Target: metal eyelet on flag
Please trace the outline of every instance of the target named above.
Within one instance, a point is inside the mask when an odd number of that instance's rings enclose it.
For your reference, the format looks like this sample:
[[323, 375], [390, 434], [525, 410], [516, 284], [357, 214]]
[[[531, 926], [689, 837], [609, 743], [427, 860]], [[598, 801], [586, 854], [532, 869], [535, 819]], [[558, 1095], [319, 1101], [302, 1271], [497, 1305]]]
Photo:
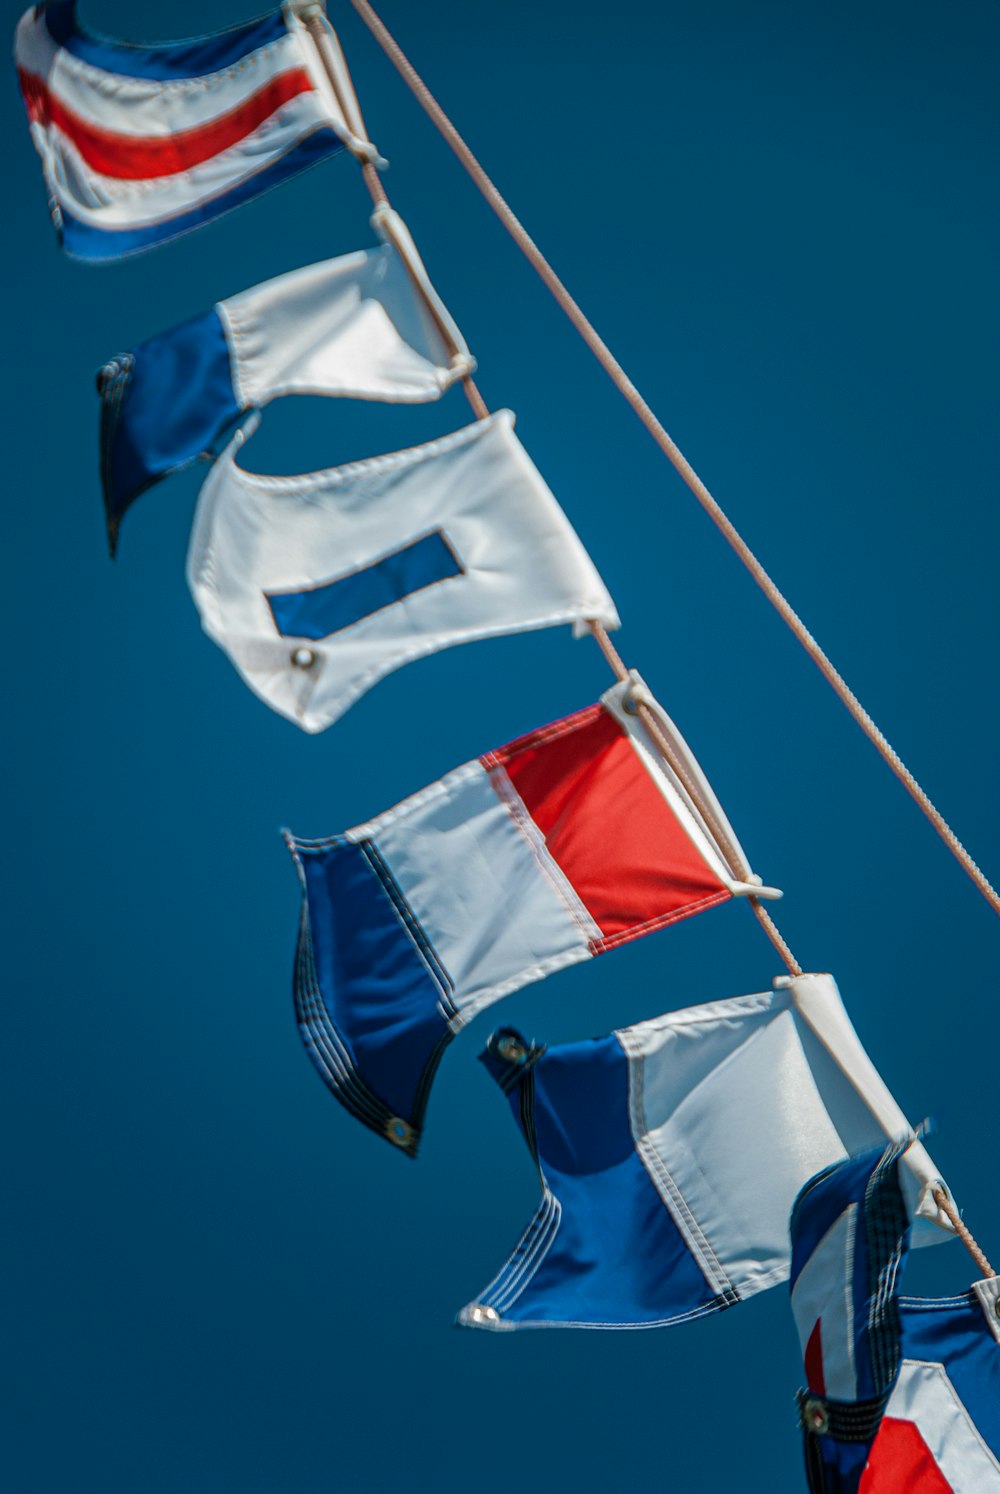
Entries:
[[495, 1309], [489, 1306], [475, 1305], [469, 1310], [469, 1320], [475, 1324], [499, 1322], [499, 1315]]
[[392, 1143], [406, 1149], [412, 1145], [414, 1137], [414, 1129], [402, 1118], [393, 1116], [388, 1119], [385, 1124], [385, 1134]]
[[810, 1399], [804, 1402], [802, 1409], [803, 1422], [807, 1429], [819, 1435], [825, 1435], [829, 1429], [829, 1415], [826, 1407], [821, 1401]]
[[515, 1064], [523, 1064], [527, 1058], [528, 1051], [524, 1044], [517, 1037], [508, 1034], [499, 1038], [496, 1043], [496, 1052], [499, 1057], [508, 1062]]
[[310, 669], [316, 662], [316, 653], [307, 647], [298, 647], [291, 654], [291, 662], [294, 667], [304, 670]]

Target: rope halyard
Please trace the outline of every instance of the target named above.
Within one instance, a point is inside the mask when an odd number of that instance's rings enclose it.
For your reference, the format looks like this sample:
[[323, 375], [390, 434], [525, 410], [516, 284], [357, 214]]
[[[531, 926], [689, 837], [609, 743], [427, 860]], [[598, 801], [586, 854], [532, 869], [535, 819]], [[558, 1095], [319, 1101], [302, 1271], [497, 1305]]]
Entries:
[[942, 1188], [934, 1188], [933, 1193], [934, 1201], [949, 1220], [955, 1232], [973, 1259], [984, 1278], [992, 1278], [995, 1274], [989, 1261], [959, 1214], [953, 1202]]
[[[350, 0], [351, 4], [568, 319], [708, 515], [854, 719], [996, 913], [1000, 916], [1000, 896], [854, 693], [692, 467], [518, 219], [368, 0]], [[721, 829], [680, 763], [652, 710], [643, 702], [635, 703], [642, 722], [710, 825]], [[936, 1188], [933, 1196], [984, 1277], [993, 1277], [993, 1268], [943, 1188]], [[764, 931], [793, 977], [804, 972], [760, 899], [751, 895], [747, 899]], [[603, 625], [592, 621], [590, 629], [617, 679], [630, 679], [629, 672]], [[366, 161], [361, 167], [374, 202], [388, 201], [374, 165]], [[751, 871], [724, 833], [720, 841], [733, 870], [741, 879]], [[462, 385], [477, 417], [481, 418], [489, 412], [472, 379], [466, 376]]]
[[692, 467], [518, 219], [419, 74], [367, 0], [349, 0], [352, 5], [508, 232], [589, 348], [702, 507], [820, 671], [858, 725], [917, 804], [934, 829], [996, 913], [1000, 916], [1000, 896], [823, 650]]
[[[337, 47], [343, 65], [345, 78], [350, 80], [350, 73], [335, 31], [323, 12], [316, 8], [304, 14], [303, 21], [313, 40], [314, 45], [339, 109], [346, 120], [353, 115], [364, 129], [363, 115], [352, 83], [348, 83], [353, 97], [348, 101], [323, 43], [332, 41]], [[363, 179], [375, 208], [392, 207], [378, 171], [370, 158], [359, 161]], [[477, 419], [488, 417], [489, 410], [470, 373], [466, 373], [461, 380], [463, 391]], [[411, 275], [411, 282], [447, 346], [453, 342], [449, 330], [441, 320], [437, 308], [424, 292], [424, 287]], [[409, 264], [404, 260], [404, 266], [409, 272]]]

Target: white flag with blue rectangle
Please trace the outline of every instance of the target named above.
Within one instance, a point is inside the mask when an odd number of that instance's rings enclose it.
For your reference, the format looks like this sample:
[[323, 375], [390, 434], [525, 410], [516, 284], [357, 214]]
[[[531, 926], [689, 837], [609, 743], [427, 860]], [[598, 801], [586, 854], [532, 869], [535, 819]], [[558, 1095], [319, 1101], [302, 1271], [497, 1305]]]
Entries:
[[319, 472], [288, 477], [255, 475], [236, 463], [237, 442], [214, 465], [200, 497], [189, 551], [188, 580], [206, 632], [225, 650], [249, 686], [271, 707], [311, 733], [326, 728], [379, 679], [410, 661], [449, 646], [487, 637], [593, 620], [613, 629], [619, 625], [614, 604], [580, 540], [514, 432], [512, 412], [502, 411], [445, 437], [417, 447]]

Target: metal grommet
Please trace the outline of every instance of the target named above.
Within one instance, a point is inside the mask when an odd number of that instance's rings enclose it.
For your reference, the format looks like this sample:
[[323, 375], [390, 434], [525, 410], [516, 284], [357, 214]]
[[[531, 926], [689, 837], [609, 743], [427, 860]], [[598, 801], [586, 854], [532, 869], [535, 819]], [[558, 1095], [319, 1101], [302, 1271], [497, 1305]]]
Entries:
[[469, 1315], [470, 1321], [474, 1324], [493, 1323], [499, 1321], [499, 1313], [493, 1308], [488, 1306], [476, 1305], [471, 1308]]
[[497, 1041], [496, 1048], [497, 1055], [502, 1059], [513, 1064], [519, 1064], [524, 1063], [528, 1055], [528, 1051], [524, 1044], [518, 1038], [511, 1035], [505, 1035]]
[[829, 1429], [829, 1415], [826, 1407], [821, 1401], [810, 1399], [804, 1403], [802, 1413], [804, 1423], [809, 1430], [819, 1435], [825, 1435]]
[[316, 655], [313, 650], [306, 647], [298, 647], [291, 653], [291, 662], [294, 667], [304, 670], [310, 669], [316, 663]]
[[402, 1118], [393, 1116], [388, 1119], [385, 1124], [385, 1134], [392, 1143], [402, 1148], [408, 1148], [413, 1145], [414, 1135], [414, 1128]]
[[638, 706], [631, 691], [622, 694], [621, 705], [624, 712], [629, 715], [634, 716], [638, 715]]

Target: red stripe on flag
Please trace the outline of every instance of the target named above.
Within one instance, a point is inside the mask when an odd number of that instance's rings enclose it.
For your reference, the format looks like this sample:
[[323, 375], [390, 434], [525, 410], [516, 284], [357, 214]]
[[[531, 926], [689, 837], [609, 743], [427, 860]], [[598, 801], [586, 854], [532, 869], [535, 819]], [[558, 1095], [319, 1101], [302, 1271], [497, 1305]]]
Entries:
[[730, 897], [728, 889], [714, 876], [667, 805], [619, 724], [602, 707], [592, 707], [501, 748], [482, 759], [485, 768], [503, 767], [545, 840], [549, 852], [566, 876], [603, 934], [594, 952]]
[[160, 137], [134, 136], [111, 132], [84, 120], [61, 102], [40, 77], [20, 68], [19, 79], [30, 121], [56, 127], [73, 143], [88, 166], [105, 176], [125, 180], [138, 180], [174, 175], [205, 162], [248, 136], [289, 100], [314, 88], [305, 69], [293, 69], [280, 74], [230, 111], [201, 126]]
[[823, 1361], [821, 1319], [818, 1318], [810, 1335], [804, 1354], [804, 1365], [807, 1383], [811, 1391], [820, 1396], [825, 1395], [826, 1389]]
[[859, 1494], [953, 1494], [952, 1486], [943, 1475], [915, 1423], [886, 1416], [883, 1420], [861, 1479]]

